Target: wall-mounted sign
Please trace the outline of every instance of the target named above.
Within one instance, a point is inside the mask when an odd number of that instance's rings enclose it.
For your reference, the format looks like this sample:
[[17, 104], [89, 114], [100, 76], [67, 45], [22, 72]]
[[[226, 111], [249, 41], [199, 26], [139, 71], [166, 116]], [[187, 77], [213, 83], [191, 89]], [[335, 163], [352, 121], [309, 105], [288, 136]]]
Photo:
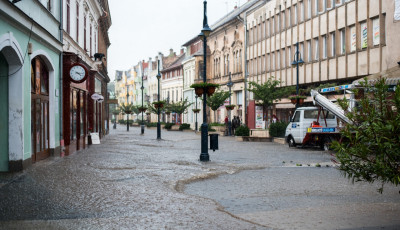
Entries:
[[100, 102], [104, 101], [104, 97], [102, 95], [95, 93], [91, 96], [92, 99], [96, 101], [102, 103]]

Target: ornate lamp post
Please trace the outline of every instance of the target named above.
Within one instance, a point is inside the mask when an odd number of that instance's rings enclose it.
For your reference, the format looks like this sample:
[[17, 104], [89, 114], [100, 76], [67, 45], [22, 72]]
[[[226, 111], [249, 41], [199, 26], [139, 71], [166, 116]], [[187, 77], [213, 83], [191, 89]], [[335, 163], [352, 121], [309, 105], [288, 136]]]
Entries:
[[[141, 63], [142, 77], [142, 84], [141, 88], [142, 94], [142, 109], [143, 107], [144, 97], [143, 92], [144, 88], [143, 83], [143, 79], [144, 75], [143, 71], [144, 71], [143, 67], [143, 63]], [[141, 128], [141, 135], [145, 134], [144, 133], [144, 127], [145, 129], [144, 122], [144, 111], [142, 111], [142, 115]]]
[[[207, 94], [206, 89], [203, 94], [203, 123], [201, 127], [201, 148], [200, 161], [209, 161], [208, 146], [208, 128], [206, 110], [206, 104]], [[204, 0], [203, 28], [199, 36], [201, 38], [203, 38], [203, 82], [206, 83], [206, 69], [207, 43], [207, 37], [211, 34], [211, 30], [208, 25], [207, 18], [207, 2], [208, 1]]]
[[[231, 114], [231, 110], [228, 110], [228, 136], [231, 136], [232, 134], [232, 129]], [[229, 72], [229, 80], [227, 84], [227, 85], [229, 88], [229, 105], [231, 105], [231, 88], [233, 85], [233, 83], [231, 79], [231, 72]]]
[[[197, 115], [197, 111], [195, 114], [195, 129], [196, 133], [198, 130], [198, 126]], [[198, 109], [197, 106], [197, 100], [198, 96], [196, 94], [195, 98], [196, 100], [196, 111]]]
[[[294, 56], [294, 61], [292, 63], [293, 68], [295, 65], [297, 70], [296, 85], [296, 95], [299, 95], [299, 66], [301, 66], [305, 63], [304, 62], [301, 57], [301, 53], [299, 51], [299, 44], [297, 41], [296, 46], [296, 52]], [[296, 107], [297, 108], [299, 104], [297, 100]]]
[[[157, 140], [161, 140], [161, 132], [160, 115], [160, 107], [158, 107], [157, 110], [158, 115], [157, 130]], [[160, 60], [158, 60], [158, 73], [156, 77], [157, 77], [158, 83], [158, 93], [157, 98], [158, 96], [158, 101], [160, 101], [160, 79], [161, 77], [159, 68], [160, 62]]]

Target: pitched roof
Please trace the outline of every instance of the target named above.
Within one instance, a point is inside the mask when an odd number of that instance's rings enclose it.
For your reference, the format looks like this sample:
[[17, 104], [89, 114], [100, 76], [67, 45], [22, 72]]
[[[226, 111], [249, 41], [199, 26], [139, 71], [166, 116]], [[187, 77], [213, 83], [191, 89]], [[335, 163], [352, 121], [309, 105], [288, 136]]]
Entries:
[[177, 59], [172, 63], [171, 64], [171, 65], [161, 71], [161, 72], [165, 72], [171, 70], [180, 66], [181, 66], [183, 61], [184, 61], [186, 57], [185, 53], [184, 53], [180, 55], [179, 55]]

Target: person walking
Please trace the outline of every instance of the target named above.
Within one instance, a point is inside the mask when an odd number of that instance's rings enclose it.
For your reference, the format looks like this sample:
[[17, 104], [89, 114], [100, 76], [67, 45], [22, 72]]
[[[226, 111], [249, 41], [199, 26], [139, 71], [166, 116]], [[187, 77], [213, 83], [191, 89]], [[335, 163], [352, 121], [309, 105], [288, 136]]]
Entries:
[[235, 131], [238, 126], [237, 125], [237, 116], [234, 116], [232, 123], [232, 135], [235, 135]]
[[228, 134], [228, 120], [229, 122], [228, 117], [227, 115], [224, 120], [225, 126], [225, 133], [224, 133], [226, 137]]

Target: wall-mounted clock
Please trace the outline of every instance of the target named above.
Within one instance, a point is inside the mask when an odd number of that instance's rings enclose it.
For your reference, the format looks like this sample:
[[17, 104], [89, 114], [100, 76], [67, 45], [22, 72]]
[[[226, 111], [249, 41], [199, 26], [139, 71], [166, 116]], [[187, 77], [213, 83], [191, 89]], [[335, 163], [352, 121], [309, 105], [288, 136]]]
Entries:
[[88, 73], [86, 67], [81, 64], [77, 63], [78, 64], [75, 64], [71, 67], [69, 72], [70, 80], [76, 83], [80, 83], [86, 80]]

